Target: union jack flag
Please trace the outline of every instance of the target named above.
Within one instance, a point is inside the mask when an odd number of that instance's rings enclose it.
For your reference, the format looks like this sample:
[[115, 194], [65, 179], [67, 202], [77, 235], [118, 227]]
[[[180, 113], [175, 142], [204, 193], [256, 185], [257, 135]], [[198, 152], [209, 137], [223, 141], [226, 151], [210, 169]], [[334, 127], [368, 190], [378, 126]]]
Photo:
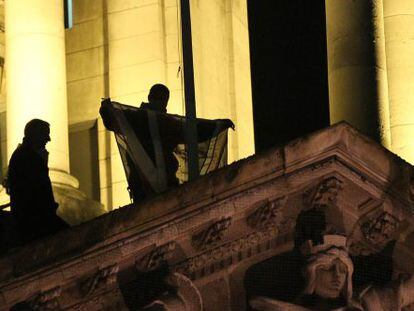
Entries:
[[[188, 159], [186, 149], [186, 117], [159, 112], [146, 108], [139, 108], [122, 104], [105, 99], [102, 103], [100, 111], [105, 127], [114, 132], [116, 140], [123, 164], [132, 200], [136, 202], [163, 192], [170, 188], [188, 181]], [[198, 165], [200, 175], [204, 175], [227, 164], [227, 144], [228, 128], [234, 128], [233, 123], [227, 119], [210, 120], [204, 119], [197, 119]], [[145, 103], [140, 107], [145, 107]]]

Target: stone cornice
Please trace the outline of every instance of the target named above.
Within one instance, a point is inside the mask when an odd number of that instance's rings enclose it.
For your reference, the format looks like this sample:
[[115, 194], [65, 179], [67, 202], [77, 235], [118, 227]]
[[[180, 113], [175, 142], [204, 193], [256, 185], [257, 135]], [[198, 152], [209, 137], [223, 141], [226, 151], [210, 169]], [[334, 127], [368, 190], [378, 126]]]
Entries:
[[[10, 306], [19, 301], [26, 300], [57, 287], [61, 288], [62, 293], [80, 279], [89, 280], [80, 283], [79, 291], [91, 293], [101, 286], [106, 286], [116, 279], [116, 272], [135, 264], [139, 271], [155, 269], [161, 262], [167, 262], [175, 270], [195, 279], [201, 278], [207, 273], [214, 273], [229, 265], [235, 265], [247, 258], [256, 256], [280, 244], [290, 243], [295, 219], [300, 211], [309, 207], [331, 205], [348, 211], [344, 217], [348, 218], [346, 230], [359, 233], [354, 236], [354, 249], [362, 248], [372, 251], [378, 243], [378, 233], [385, 237], [380, 244], [396, 236], [401, 221], [412, 222], [410, 194], [411, 166], [361, 135], [346, 124], [341, 124], [265, 153], [233, 164], [221, 170], [137, 206], [128, 206], [34, 244], [0, 257], [0, 306]], [[372, 200], [374, 204], [370, 215], [357, 207], [367, 200]], [[377, 226], [380, 215], [385, 215], [384, 221]], [[351, 192], [352, 198], [344, 197]]]

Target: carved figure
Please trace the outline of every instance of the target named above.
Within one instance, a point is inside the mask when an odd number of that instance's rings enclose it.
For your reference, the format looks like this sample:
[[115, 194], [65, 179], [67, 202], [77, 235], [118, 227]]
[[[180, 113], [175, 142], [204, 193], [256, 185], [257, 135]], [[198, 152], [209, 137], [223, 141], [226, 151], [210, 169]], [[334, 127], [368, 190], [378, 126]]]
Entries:
[[115, 264], [102, 269], [101, 269], [91, 278], [84, 284], [82, 290], [86, 296], [93, 294], [95, 290], [106, 285], [110, 285], [115, 283], [117, 280], [117, 275], [119, 268], [120, 267], [116, 264]]
[[[187, 119], [183, 117], [167, 114], [167, 106], [170, 93], [168, 88], [162, 84], [156, 84], [151, 87], [148, 97], [148, 103], [142, 103], [140, 108], [132, 107], [113, 102], [109, 99], [103, 100], [100, 111], [105, 127], [109, 130], [115, 132], [117, 141], [120, 146], [120, 150], [133, 200], [137, 202], [162, 192], [172, 187], [178, 186], [180, 181], [176, 174], [180, 166], [180, 162], [177, 157], [181, 159], [179, 146], [185, 144], [188, 136], [186, 129]], [[196, 119], [197, 138], [199, 145], [199, 149], [204, 155], [199, 154], [200, 174], [202, 175], [221, 166], [223, 154], [227, 142], [219, 137], [227, 138], [227, 128], [235, 129], [232, 121], [228, 119], [207, 120], [203, 119]]]
[[215, 245], [221, 241], [223, 237], [224, 233], [229, 227], [231, 223], [231, 217], [225, 218], [213, 224], [208, 228], [204, 230], [192, 237], [192, 244], [196, 249], [200, 250], [208, 248], [210, 246]]
[[315, 244], [310, 240], [305, 243], [301, 249], [303, 253], [308, 255], [304, 269], [304, 274], [306, 281], [306, 285], [304, 290], [294, 303], [289, 303], [266, 297], [254, 297], [249, 301], [254, 310], [261, 311], [288, 310], [316, 310], [320, 311], [337, 310], [341, 310], [398, 311], [414, 302], [414, 276], [413, 276], [393, 282], [385, 287], [381, 288], [369, 286], [364, 289], [357, 295], [353, 292], [352, 280], [353, 268], [353, 262], [349, 256], [346, 244], [346, 237], [338, 235], [324, 235], [322, 244]]
[[148, 254], [141, 259], [136, 263], [136, 266], [139, 271], [149, 271], [154, 270], [158, 268], [167, 262], [171, 257], [173, 253], [176, 248], [176, 242], [169, 242], [159, 246], [154, 249]]

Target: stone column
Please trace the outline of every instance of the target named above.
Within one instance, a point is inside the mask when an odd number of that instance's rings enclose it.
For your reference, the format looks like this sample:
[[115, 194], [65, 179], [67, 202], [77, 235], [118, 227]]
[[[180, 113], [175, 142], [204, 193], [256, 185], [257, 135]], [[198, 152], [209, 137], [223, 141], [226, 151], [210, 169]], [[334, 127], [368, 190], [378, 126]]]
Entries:
[[390, 112], [391, 117], [390, 121], [392, 144], [391, 150], [412, 164], [414, 164], [414, 139], [413, 135], [414, 131], [414, 1], [410, 0], [384, 0], [384, 12], [387, 66], [389, 90]]
[[380, 142], [386, 147], [390, 147], [389, 111], [388, 94], [383, 16], [383, 5], [382, 0], [360, 0], [356, 1], [340, 0], [326, 0], [327, 37], [328, 59], [328, 75], [331, 124], [344, 120], [348, 122], [369, 136]]
[[5, 7], [6, 51], [7, 85], [7, 151], [9, 159], [16, 146], [22, 141], [24, 125], [30, 120], [36, 118], [43, 119], [51, 124], [51, 142], [46, 146], [50, 153], [49, 160], [50, 174], [53, 182], [77, 188], [78, 184], [77, 180], [69, 174], [68, 132], [67, 109], [64, 23], [63, 0], [5, 0]]
[[102, 205], [87, 198], [84, 193], [77, 189], [79, 185], [77, 179], [69, 174], [69, 158], [66, 75], [64, 19], [63, 0], [5, 0], [6, 57], [7, 83], [7, 150], [9, 158], [23, 137], [25, 124], [31, 119], [36, 118], [42, 119], [50, 123], [51, 135], [51, 141], [48, 145], [50, 175], [56, 200], [59, 204], [58, 214], [70, 224], [77, 224], [98, 216], [104, 212]]

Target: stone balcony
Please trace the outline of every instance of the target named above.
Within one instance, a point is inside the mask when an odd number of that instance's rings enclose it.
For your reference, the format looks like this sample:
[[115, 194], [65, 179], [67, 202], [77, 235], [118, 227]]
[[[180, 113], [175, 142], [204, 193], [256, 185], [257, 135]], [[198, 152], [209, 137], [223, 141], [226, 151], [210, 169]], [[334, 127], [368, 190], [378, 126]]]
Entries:
[[[137, 205], [129, 205], [93, 220], [21, 248], [11, 250], [0, 258], [0, 311], [7, 310], [21, 302], [35, 310], [132, 310], [139, 304], [139, 286], [142, 275], [156, 271], [166, 262], [170, 268], [170, 283], [178, 292], [158, 297], [158, 302], [167, 310], [218, 310], [245, 310], [251, 284], [245, 284], [245, 278], [251, 269], [270, 259], [288, 253], [294, 246], [294, 230], [297, 217], [301, 211], [317, 206], [323, 206], [329, 222], [344, 231], [348, 237], [350, 253], [355, 257], [366, 257], [379, 253], [393, 240], [397, 241], [393, 253], [393, 274], [414, 272], [414, 219], [412, 215], [414, 194], [414, 174], [413, 167], [381, 146], [362, 135], [346, 123], [339, 124], [293, 141], [288, 144], [245, 159]], [[251, 282], [260, 282], [260, 278], [253, 278]]]

